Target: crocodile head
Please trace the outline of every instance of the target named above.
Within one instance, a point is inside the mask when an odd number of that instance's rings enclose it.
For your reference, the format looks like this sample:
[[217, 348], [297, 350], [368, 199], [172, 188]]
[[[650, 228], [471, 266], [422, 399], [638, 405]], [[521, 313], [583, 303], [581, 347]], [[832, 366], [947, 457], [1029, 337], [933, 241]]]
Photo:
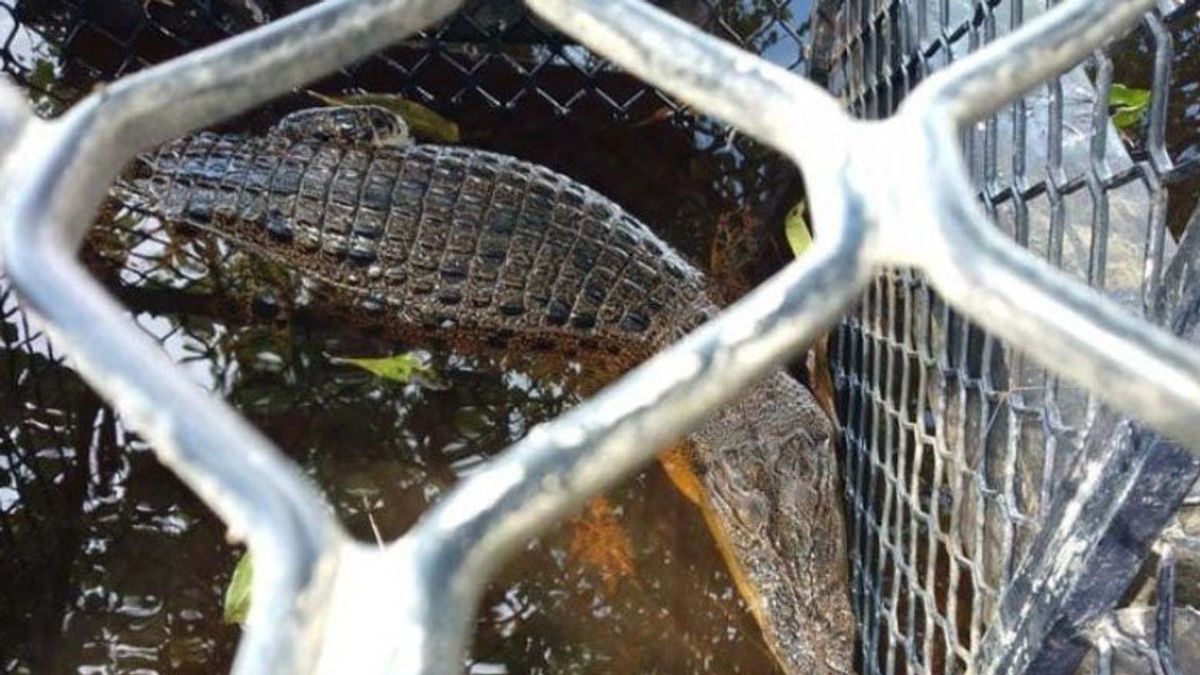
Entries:
[[739, 590], [763, 631], [764, 639], [786, 672], [812, 674], [851, 673], [855, 633], [848, 592], [848, 570], [836, 463], [832, 447], [832, 427], [803, 386], [781, 371], [753, 388], [737, 403], [728, 407], [695, 434], [695, 441], [701, 448], [692, 463], [704, 488], [706, 517]]

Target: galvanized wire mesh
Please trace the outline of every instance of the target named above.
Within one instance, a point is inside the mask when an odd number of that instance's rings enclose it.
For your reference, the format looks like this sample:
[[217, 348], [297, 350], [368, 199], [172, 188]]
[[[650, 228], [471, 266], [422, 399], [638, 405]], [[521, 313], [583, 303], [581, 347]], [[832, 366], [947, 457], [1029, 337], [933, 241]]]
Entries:
[[[1038, 604], [1027, 590], [1047, 563], [1058, 514], [1088, 500], [1092, 485], [1075, 474], [1111, 469], [1113, 457], [1126, 457], [1145, 474], [1142, 428], [1100, 406], [1091, 396], [1028, 359], [1039, 346], [1021, 343], [1019, 353], [963, 318], [915, 271], [888, 272], [871, 283], [861, 306], [835, 331], [833, 356], [845, 434], [845, 478], [857, 607], [862, 630], [859, 663], [865, 672], [954, 672], [991, 663], [1008, 629], [1047, 642], [1005, 664], [1073, 663], [1053, 641], [1077, 639], [1079, 625], [1106, 608], [1087, 605], [1085, 591], [1033, 612], [1053, 626], [1025, 626], [1012, 609]], [[1165, 24], [1183, 13], [1149, 14], [1140, 30], [1156, 59], [1149, 76], [1152, 104], [1133, 138], [1120, 138], [1107, 121], [1113, 66], [1105, 52], [963, 134], [967, 166], [989, 215], [1015, 240], [1142, 317], [1162, 322], [1155, 309], [1163, 271], [1175, 253], [1166, 225], [1167, 187], [1191, 172], [1168, 152], [1163, 130], [1170, 55]], [[695, 72], [669, 61], [641, 63], [627, 49], [631, 35], [607, 30], [627, 17], [593, 3], [546, 3], [534, 3], [561, 25], [587, 25], [617, 60], [710, 111], [737, 118], [747, 131], [785, 147], [810, 170], [818, 228], [834, 245], [757, 297], [826, 291], [830, 299], [799, 303], [788, 340], [799, 344], [837, 311], [842, 296], [876, 260], [855, 257], [872, 246], [858, 232], [863, 223], [886, 220], [893, 253], [880, 259], [925, 262], [978, 320], [986, 320], [985, 302], [949, 282], [949, 268], [926, 260], [919, 244], [902, 247], [892, 216], [846, 209], [840, 221], [831, 203], [871, 204], [871, 173], [859, 164], [848, 189], [831, 187], [840, 151], [805, 136], [793, 146], [778, 140], [784, 101], [809, 103], [818, 128], [844, 133], [823, 102], [726, 52], [696, 52]], [[475, 3], [440, 33], [423, 35], [340, 76], [369, 89], [372, 63], [403, 73], [417, 97], [434, 104], [477, 97], [496, 111], [537, 104], [555, 115], [583, 116], [591, 104], [621, 120], [678, 116], [678, 104], [652, 87], [620, 80], [610, 66], [508, 4]], [[817, 37], [822, 78], [860, 118], [887, 118], [922, 80], [1024, 23], [1041, 9], [1031, 3], [853, 2], [818, 7], [817, 22], [832, 32]], [[112, 77], [140, 65], [131, 46], [168, 40], [204, 44], [247, 23], [238, 6], [210, 2], [187, 6], [168, 23], [136, 11], [127, 25], [97, 24], [84, 1], [48, 18], [39, 30], [62, 32], [66, 45], [91, 39], [110, 44], [112, 59], [86, 65], [90, 77]], [[795, 69], [805, 28], [780, 3], [766, 2], [750, 24], [739, 27], [708, 3], [694, 3], [693, 21]], [[1179, 406], [1175, 418], [1140, 402], [1154, 386], [1139, 379], [1130, 392], [1097, 392], [1178, 433], [1189, 406], [1191, 358], [1154, 337], [1130, 364], [1174, 364], [1184, 386], [1159, 401]], [[47, 78], [19, 47], [27, 17], [1, 3], [13, 26], [5, 39], [5, 67], [32, 88], [71, 100], [83, 90], [66, 77]], [[1089, 559], [1083, 583], [1125, 585], [1137, 570], [1135, 554], [1114, 570], [1102, 555]], [[1171, 484], [1170, 497], [1150, 492], [1146, 531], [1152, 535], [1174, 508], [1181, 486]], [[1064, 333], [1079, 347], [1094, 335], [1081, 335], [1077, 314], [1063, 313], [1067, 326], [1046, 335], [1047, 353], [1061, 354]], [[551, 45], [550, 49], [459, 49], [479, 37]], [[1082, 362], [1055, 364], [1093, 386], [1102, 381], [1094, 353]], [[931, 111], [987, 97], [977, 92], [954, 92], [944, 79]], [[715, 63], [737, 64], [749, 84], [703, 80]], [[511, 71], [513, 86], [495, 92], [480, 82], [491, 67]], [[739, 383], [767, 361], [777, 363], [789, 349], [766, 347], [764, 360], [731, 375]], [[1092, 327], [1127, 331], [1129, 325], [1097, 309]], [[744, 118], [732, 111], [753, 98], [755, 91], [767, 112]], [[422, 614], [424, 607], [400, 606], [433, 631], [450, 628]], [[591, 428], [617, 430], [637, 413], [628, 410]], [[1099, 631], [1100, 661], [1112, 656], [1115, 633]], [[950, 221], [948, 212], [911, 207], [918, 220]], [[675, 353], [719, 343], [716, 328]], [[774, 316], [764, 302], [747, 304], [741, 316]], [[1071, 307], [1098, 309], [1087, 297], [1070, 295]], [[429, 582], [422, 567], [440, 559], [417, 558], [415, 578]], [[1185, 453], [1176, 453], [1178, 474], [1194, 470]], [[273, 653], [259, 641], [246, 664]], [[689, 419], [687, 413], [666, 405], [664, 419]], [[76, 65], [69, 54], [49, 67], [68, 70]], [[1144, 555], [1150, 537], [1141, 537], [1129, 553]], [[951, 235], [922, 228], [932, 245]], [[1132, 440], [1109, 452], [1109, 436]], [[730, 137], [715, 125], [706, 132], [716, 140]], [[447, 520], [465, 498], [437, 513]], [[258, 2], [241, 8], [270, 15]], [[553, 65], [567, 67], [553, 76], [542, 74]], [[753, 177], [732, 190], [758, 187]], [[43, 114], [59, 109], [42, 99]], [[1005, 332], [993, 315], [990, 330]], [[735, 165], [749, 152], [734, 150]], [[1033, 282], [1059, 289], [1046, 277]], [[1001, 264], [984, 257], [984, 269]], [[664, 81], [674, 71], [679, 86]]]
[[[847, 501], [855, 545], [855, 595], [863, 625], [862, 658], [867, 672], [958, 672], [966, 668], [999, 607], [998, 603], [1047, 518], [1050, 505], [1070, 484], [1064, 479], [1097, 435], [1112, 434], [1111, 424], [1097, 424], [1100, 403], [1025, 357], [1037, 344], [1011, 345], [993, 337], [945, 304], [918, 273], [902, 270], [878, 277], [860, 307], [835, 331], [833, 365], [845, 430]], [[1168, 98], [1173, 86], [1171, 23], [1191, 20], [1190, 12], [1148, 15], [1135, 34], [1114, 48], [1126, 59], [1116, 80], [1111, 50], [1098, 50], [1090, 60], [969, 129], [961, 140], [973, 183], [990, 217], [1013, 240], [1151, 321], [1163, 267], [1175, 252], [1167, 221], [1168, 199], [1194, 205], [1189, 177], [1195, 160], [1175, 161], [1164, 136]], [[925, 77], [1044, 12], [1043, 3], [1021, 2], [845, 2], [826, 71], [820, 74], [857, 117], [887, 118]], [[1110, 118], [1110, 90], [1121, 86], [1146, 88], [1152, 101], [1138, 121], [1117, 133]], [[1128, 57], [1133, 41], [1140, 45], [1139, 57]]]

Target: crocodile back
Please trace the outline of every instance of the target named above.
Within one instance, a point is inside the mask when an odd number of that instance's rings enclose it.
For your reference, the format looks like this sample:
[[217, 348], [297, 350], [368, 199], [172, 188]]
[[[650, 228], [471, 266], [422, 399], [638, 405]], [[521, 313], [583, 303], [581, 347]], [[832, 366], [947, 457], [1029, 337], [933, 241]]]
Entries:
[[[474, 149], [425, 145], [397, 148], [297, 139], [273, 132], [263, 137], [205, 134], [173, 143], [144, 158], [124, 183], [150, 211], [166, 221], [207, 229], [283, 262], [286, 267], [337, 289], [374, 324], [408, 335], [416, 326], [434, 337], [481, 344], [535, 342], [553, 350], [578, 353], [599, 384], [708, 320], [716, 311], [700, 274], [641, 223], [603, 196], [548, 169], [512, 158]], [[703, 487], [702, 507], [769, 646], [787, 673], [849, 673], [854, 635], [835, 461], [830, 447], [832, 428], [809, 392], [784, 372], [777, 372], [692, 435], [688, 469]]]
[[252, 247], [354, 297], [358, 308], [404, 332], [414, 326], [558, 344], [585, 342], [638, 352], [629, 359], [640, 358], [710, 318], [715, 308], [705, 292], [702, 275], [642, 224], [603, 196], [549, 169], [499, 154], [466, 148], [430, 145], [384, 147], [289, 139], [280, 134], [257, 137], [206, 133], [173, 143], [143, 158], [130, 185], [152, 212], [167, 221], [189, 223]]

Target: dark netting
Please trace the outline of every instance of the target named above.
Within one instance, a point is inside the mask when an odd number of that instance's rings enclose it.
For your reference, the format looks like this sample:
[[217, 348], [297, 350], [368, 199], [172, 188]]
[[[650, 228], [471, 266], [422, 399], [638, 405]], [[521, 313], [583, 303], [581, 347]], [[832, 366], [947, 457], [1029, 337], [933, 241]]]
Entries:
[[[432, 347], [422, 356], [448, 387], [382, 383], [336, 359], [396, 353], [413, 347], [306, 312], [306, 286], [284, 271], [214, 238], [175, 231], [140, 214], [110, 205], [81, 255], [86, 264], [197, 382], [231, 402], [319, 483], [345, 526], [362, 540], [393, 539], [458, 478], [575, 400], [566, 381], [527, 369], [528, 364]], [[4, 430], [0, 460], [0, 595], [0, 672], [114, 671], [211, 672], [227, 669], [240, 631], [222, 622], [222, 597], [241, 551], [225, 542], [224, 527], [82, 383], [4, 291], [0, 407]], [[782, 216], [803, 195], [800, 177], [788, 163], [727, 128], [702, 118], [529, 18], [518, 2], [474, 2], [449, 21], [310, 87], [326, 94], [352, 90], [399, 93], [458, 124], [465, 144], [536, 160], [612, 196], [705, 268], [714, 239], [724, 257], [743, 248], [783, 261]], [[698, 515], [655, 467], [534, 544], [493, 583], [476, 631], [471, 672], [772, 672], [776, 668]], [[6, 74], [25, 88], [41, 116], [53, 116], [98, 85], [293, 11], [307, 3], [258, 0], [0, 1], [0, 61]], [[802, 69], [809, 3], [765, 0], [735, 3], [673, 1], [660, 4], [709, 31], [794, 69]], [[223, 124], [223, 129], [261, 129], [287, 111], [316, 103], [303, 91]], [[771, 267], [737, 257], [718, 261], [733, 289], [748, 287]], [[754, 243], [765, 229], [776, 237], [765, 245]]]
[[[1001, 603], [1016, 579], [1034, 578], [1031, 569], [1053, 562], [1053, 554], [1038, 544], [1082, 478], [1086, 460], [1115, 438], [1122, 447], [1144, 443], [1134, 425], [1103, 408], [1095, 399], [1026, 358], [1038, 345], [1005, 345], [950, 310], [915, 272], [898, 270], [879, 276], [859, 307], [834, 332], [832, 364], [844, 430], [846, 487], [851, 532], [855, 603], [863, 628], [860, 657], [865, 672], [962, 672], [975, 661], [997, 616], [1016, 623], [1014, 612], [1037, 612], [1031, 597], [1025, 605]], [[1187, 309], [1162, 300], [1175, 256], [1180, 235], [1196, 202], [1195, 9], [1180, 9], [1168, 15], [1150, 14], [1133, 34], [968, 131], [963, 138], [965, 158], [981, 201], [1001, 229], [1027, 248], [1149, 320], [1172, 324], [1172, 310]], [[886, 118], [924, 77], [1038, 15], [1053, 1], [832, 1], [821, 8], [828, 21], [816, 43], [828, 49], [814, 74], [860, 118]], [[1085, 670], [1109, 664], [1117, 653], [1126, 672], [1191, 672], [1195, 667], [1170, 670], [1170, 640], [1155, 639], [1153, 570], [1134, 580], [1140, 557], [1116, 560], [1099, 553], [1084, 574], [1094, 577], [1055, 618], [1060, 630], [1034, 650], [1034, 672], [1072, 672], [1096, 634], [1104, 648], [1088, 656]], [[1140, 556], [1195, 476], [1195, 464], [1187, 459], [1173, 469], [1181, 482], [1119, 512], [1130, 522], [1148, 522], [1146, 531], [1131, 535], [1115, 525], [1111, 536], [1130, 536]], [[1193, 609], [1175, 617], [1182, 654], [1195, 643]], [[1131, 585], [1148, 587], [1127, 610], [1101, 615]], [[1169, 625], [1175, 605], [1196, 605], [1194, 583], [1186, 595], [1162, 603], [1157, 619]]]

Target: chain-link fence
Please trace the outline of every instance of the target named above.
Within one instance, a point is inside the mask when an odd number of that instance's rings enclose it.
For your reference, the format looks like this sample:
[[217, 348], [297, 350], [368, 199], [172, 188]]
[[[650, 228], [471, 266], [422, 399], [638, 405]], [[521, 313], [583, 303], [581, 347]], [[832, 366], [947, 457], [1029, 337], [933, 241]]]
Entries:
[[[657, 442], [685, 429], [732, 390], [811, 340], [866, 283], [867, 293], [829, 338], [842, 440], [853, 603], [860, 624], [856, 664], [864, 672], [1072, 672], [1078, 665], [1101, 672], [1188, 672], [1194, 641], [1187, 519], [1158, 537], [1196, 477], [1193, 456], [1098, 402], [1104, 398], [1192, 445], [1196, 357], [1128, 320], [1134, 315], [1188, 337], [1194, 324], [1190, 249], [1184, 237], [1195, 171], [1188, 129], [1186, 62], [1195, 7], [1165, 5], [1145, 15], [1129, 37], [1100, 48], [1148, 3], [1071, 3], [1020, 50], [973, 61], [966, 57], [1045, 12], [1042, 3], [1000, 2], [792, 2], [658, 2], [696, 28], [826, 84], [858, 118], [900, 118], [877, 136], [840, 120], [833, 105], [768, 68], [648, 14], [637, 3], [537, 2], [544, 19], [511, 2], [475, 2], [429, 29], [308, 86], [329, 93], [351, 88], [398, 91], [458, 122], [466, 143], [538, 161], [596, 186], [702, 260], [713, 238], [762, 236], [803, 193], [796, 169], [752, 136], [804, 164], [819, 248], [709, 330], [555, 428], [589, 430], [567, 455], [558, 439], [533, 439], [472, 479], [378, 564], [338, 540], [302, 488], [261, 489], [287, 469], [228, 467], [194, 452], [236, 440], [239, 448], [257, 445], [223, 418], [197, 414], [190, 428], [168, 407], [147, 417], [138, 397], [176, 389], [117, 375], [129, 362], [108, 342], [80, 345], [76, 331], [117, 326], [89, 313], [73, 328], [55, 283], [23, 289], [103, 393], [225, 519], [252, 536], [268, 570], [256, 597], [334, 597], [330, 611], [276, 601], [266, 610], [282, 628], [249, 631], [240, 666], [290, 668], [315, 654], [367, 663], [405, 634], [412, 669], [453, 668], [458, 610], [431, 612], [424, 592], [469, 612], [474, 592], [454, 590], [461, 559], [429, 542], [487, 541], [492, 530], [510, 542], [651, 456]], [[120, 477], [149, 456], [6, 296], [5, 498], [6, 594], [22, 619], [4, 624], [0, 641], [23, 647], [4, 667], [38, 670], [39, 639], [71, 620], [70, 603], [100, 603], [132, 624], [154, 612], [103, 584], [124, 537], [88, 529], [87, 512], [161, 534], [199, 515], [199, 504], [158, 510], [108, 494], [134, 488]], [[256, 325], [278, 323], [278, 307], [258, 307], [263, 293], [212, 290], [212, 270], [241, 265], [237, 275], [277, 289], [276, 275], [219, 242], [178, 241], [145, 225], [113, 228], [85, 258], [172, 356], [269, 431], [295, 425], [280, 409], [316, 409], [372, 392], [307, 364], [344, 344], [326, 337], [264, 338]], [[300, 9], [270, 2], [81, 3], [0, 3], [3, 69], [27, 89], [39, 115], [58, 116], [96, 86]], [[333, 24], [384, 16], [383, 3], [331, 4], [239, 53], [249, 69], [288, 50], [287, 33], [316, 35], [312, 71], [298, 65], [276, 84], [239, 80], [229, 103], [198, 97], [180, 119], [148, 123], [133, 135], [140, 146], [238, 108], [351, 59], [336, 53]], [[959, 138], [976, 196], [1005, 235], [1125, 307], [1111, 312], [990, 241], [943, 231], [973, 217], [952, 199], [956, 166], [940, 132], [952, 124], [965, 121]], [[158, 630], [173, 636], [198, 614], [210, 618], [232, 560], [211, 517], [202, 536], [162, 554], [217, 559], [187, 581]], [[497, 502], [481, 526], [471, 495], [494, 489], [497, 472], [517, 466], [530, 475], [583, 480], [544, 513], [523, 501]], [[232, 630], [214, 647], [212, 631], [153, 642], [180, 650], [164, 662], [127, 644], [89, 644], [88, 649], [174, 666], [228, 657]], [[441, 485], [384, 530], [396, 537], [479, 456], [472, 452], [431, 460], [394, 482]], [[79, 106], [57, 128], [94, 124], [97, 138], [126, 138], [119, 106], [138, 111], [137, 87], [164, 87], [153, 75], [111, 95], [115, 108], [90, 121]], [[764, 665], [735, 646], [659, 663], [667, 672], [704, 670], [759, 672]], [[397, 7], [359, 48], [420, 28], [452, 9], [430, 2]], [[336, 549], [340, 576], [390, 577], [369, 589], [391, 618], [365, 614], [363, 600], [312, 571]], [[354, 492], [325, 489], [346, 527], [369, 540], [378, 515]], [[227, 125], [253, 129], [306, 102], [295, 93]], [[271, 436], [312, 475], [329, 447]], [[450, 444], [500, 448], [525, 436], [525, 424], [483, 441], [470, 423]], [[232, 471], [261, 492], [249, 507], [207, 482]], [[405, 453], [429, 452], [428, 441], [412, 440], [410, 419], [373, 409], [385, 433], [410, 434]], [[502, 619], [548, 603], [508, 595], [486, 601]], [[681, 390], [664, 389], [696, 353], [714, 353]], [[1002, 100], [1090, 53], [1090, 58], [1010, 105]], [[73, 597], [80, 575], [34, 571], [92, 566], [93, 593]], [[38, 192], [15, 180], [9, 209], [32, 208]], [[314, 392], [309, 404], [278, 403], [282, 382]], [[386, 634], [339, 635], [364, 621], [392, 621]], [[477, 631], [478, 652], [512, 638], [511, 628], [496, 628], [496, 641]], [[975, 78], [922, 81], [954, 64]], [[555, 642], [563, 664], [599, 666]], [[881, 261], [915, 265], [873, 278], [868, 273]], [[905, 175], [943, 177], [948, 188], [901, 180]], [[703, 627], [679, 633], [684, 644], [712, 639]], [[309, 616], [322, 616], [332, 636], [317, 639]], [[732, 325], [762, 325], [759, 335], [733, 337]], [[609, 458], [602, 478], [586, 465], [590, 457]], [[424, 642], [403, 626], [448, 637]], [[556, 401], [519, 417], [556, 414]], [[975, 278], [944, 260], [958, 253]], [[7, 248], [35, 259], [13, 234]], [[452, 378], [475, 369], [444, 362]], [[729, 593], [727, 579], [698, 595]], [[730, 616], [731, 606], [714, 604], [702, 611]], [[1056, 54], [1037, 48], [1047, 39], [1059, 40]], [[583, 47], [608, 55], [643, 82]], [[653, 413], [657, 430], [636, 426]]]

